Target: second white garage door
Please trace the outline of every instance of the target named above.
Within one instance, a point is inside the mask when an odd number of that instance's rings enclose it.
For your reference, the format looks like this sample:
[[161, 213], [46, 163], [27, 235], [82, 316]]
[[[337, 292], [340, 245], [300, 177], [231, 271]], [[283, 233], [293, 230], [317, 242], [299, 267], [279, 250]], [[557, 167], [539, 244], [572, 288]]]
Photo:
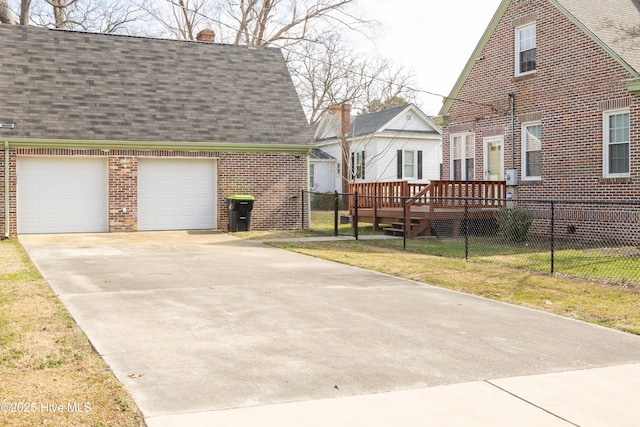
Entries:
[[217, 228], [216, 207], [216, 160], [184, 159], [139, 159], [138, 166], [138, 230], [180, 230], [213, 229]]

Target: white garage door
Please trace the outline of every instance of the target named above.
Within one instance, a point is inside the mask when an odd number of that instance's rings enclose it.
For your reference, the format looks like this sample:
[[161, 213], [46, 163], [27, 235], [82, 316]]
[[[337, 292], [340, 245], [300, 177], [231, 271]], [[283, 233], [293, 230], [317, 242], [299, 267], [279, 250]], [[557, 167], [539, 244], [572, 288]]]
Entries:
[[108, 169], [107, 160], [103, 158], [63, 157], [18, 157], [17, 162], [17, 228], [19, 233], [108, 232]]
[[213, 229], [217, 227], [216, 210], [216, 164], [215, 160], [185, 159], [140, 159], [138, 163], [138, 230], [176, 230], [199, 229]]

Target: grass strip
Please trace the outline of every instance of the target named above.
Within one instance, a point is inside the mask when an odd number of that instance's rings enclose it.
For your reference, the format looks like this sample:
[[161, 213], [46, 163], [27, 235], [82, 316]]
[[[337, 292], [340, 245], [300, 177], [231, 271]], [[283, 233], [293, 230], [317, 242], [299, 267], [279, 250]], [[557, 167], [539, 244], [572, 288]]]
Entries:
[[36, 425], [73, 426], [144, 426], [143, 418], [136, 405], [102, 359], [94, 350], [86, 337], [47, 283], [41, 276], [17, 240], [0, 241], [0, 406], [0, 426], [32, 426]]
[[466, 261], [458, 259], [404, 251], [379, 245], [379, 242], [361, 241], [333, 241], [329, 242], [272, 242], [271, 245], [292, 251], [413, 280], [424, 283], [536, 309], [640, 335], [640, 293], [637, 288], [609, 285], [587, 281], [543, 274], [527, 270]]

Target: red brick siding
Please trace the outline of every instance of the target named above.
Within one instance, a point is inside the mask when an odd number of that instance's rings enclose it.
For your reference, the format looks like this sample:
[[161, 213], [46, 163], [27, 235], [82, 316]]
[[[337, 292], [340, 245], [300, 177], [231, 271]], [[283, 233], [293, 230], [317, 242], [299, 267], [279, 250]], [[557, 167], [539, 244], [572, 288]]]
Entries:
[[124, 155], [111, 155], [109, 158], [109, 170], [108, 174], [109, 188], [109, 230], [112, 232], [125, 232], [137, 230], [137, 205], [138, 187], [137, 183], [138, 173], [138, 158]]
[[[54, 149], [11, 149], [10, 174], [10, 236], [17, 235], [16, 189], [16, 156], [99, 156], [108, 158], [109, 204], [109, 228], [111, 232], [129, 232], [137, 230], [137, 197], [138, 159], [142, 157], [210, 158], [218, 160], [218, 228], [226, 231], [228, 223], [228, 204], [226, 198], [233, 194], [250, 194], [256, 197], [252, 218], [252, 230], [284, 229], [288, 230], [301, 228], [301, 190], [306, 189], [307, 177], [307, 156], [300, 154], [241, 153], [183, 152], [166, 151]], [[0, 229], [4, 236], [4, 150], [0, 150]]]
[[[511, 121], [508, 92], [515, 93], [516, 116], [540, 112], [542, 116], [542, 182], [520, 182], [519, 198], [554, 199], [567, 199], [626, 200], [637, 195], [640, 188], [638, 172], [640, 165], [640, 98], [629, 94], [624, 83], [632, 75], [546, 0], [531, 0], [525, 3], [512, 2], [475, 64], [473, 69], [449, 111], [448, 127], [468, 123], [475, 127], [476, 179], [483, 179], [483, 133], [504, 125], [504, 169], [516, 168], [521, 177], [521, 123], [516, 119], [514, 153], [515, 161], [512, 166]], [[600, 103], [604, 101], [613, 101], [629, 98], [631, 114], [631, 179], [609, 180], [603, 179], [602, 114]], [[520, 17], [536, 16], [537, 44], [537, 69], [534, 75], [514, 78], [514, 46], [515, 30], [513, 25]], [[446, 126], [443, 130], [443, 178], [450, 178], [450, 131]]]
[[252, 230], [292, 230], [301, 228], [301, 190], [306, 189], [307, 177], [307, 161], [304, 155], [297, 154], [221, 153], [218, 169], [218, 184], [219, 228], [226, 229], [229, 219], [227, 197], [234, 194], [249, 194], [255, 197], [254, 207], [252, 213], [251, 226]]
[[[17, 230], [15, 221], [16, 211], [16, 199], [15, 197], [17, 184], [16, 175], [16, 157], [15, 150], [10, 149], [9, 165], [9, 200], [10, 220], [9, 235], [14, 237], [17, 233]], [[4, 238], [6, 233], [5, 214], [5, 175], [7, 171], [5, 171], [5, 151], [3, 147], [0, 151], [0, 237]]]

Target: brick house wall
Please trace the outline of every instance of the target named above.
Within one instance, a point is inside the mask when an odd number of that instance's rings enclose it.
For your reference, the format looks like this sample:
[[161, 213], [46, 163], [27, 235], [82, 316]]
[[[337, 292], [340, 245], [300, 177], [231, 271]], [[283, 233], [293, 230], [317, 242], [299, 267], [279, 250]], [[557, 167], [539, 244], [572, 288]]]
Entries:
[[[307, 188], [307, 160], [305, 155], [297, 153], [236, 153], [123, 150], [44, 149], [12, 148], [10, 152], [9, 188], [10, 210], [10, 236], [17, 236], [17, 218], [16, 195], [17, 186], [16, 165], [18, 156], [98, 156], [108, 158], [109, 212], [109, 232], [128, 232], [137, 231], [138, 159], [143, 157], [158, 158], [208, 158], [217, 160], [217, 216], [219, 229], [226, 230], [229, 222], [227, 196], [234, 194], [252, 194], [256, 199], [252, 216], [251, 230], [289, 230], [300, 229], [302, 225], [302, 217], [301, 191]], [[4, 235], [5, 226], [4, 183], [4, 148], [0, 152], [0, 213], [0, 229]]]
[[[521, 179], [521, 124], [532, 119], [541, 120], [542, 160], [542, 181], [520, 181], [517, 197], [522, 199], [597, 200], [625, 201], [636, 197], [640, 189], [640, 98], [627, 90], [624, 80], [633, 77], [630, 73], [549, 2], [545, 0], [511, 1], [497, 27], [491, 36], [448, 112], [443, 130], [443, 179], [451, 179], [450, 135], [454, 133], [472, 131], [475, 144], [475, 179], [484, 180], [483, 161], [483, 137], [503, 135], [504, 169], [516, 168]], [[630, 148], [630, 178], [603, 178], [603, 110], [629, 106], [631, 135]], [[537, 42], [537, 64], [535, 74], [514, 78], [514, 60], [515, 27], [536, 22]], [[510, 92], [514, 93], [516, 109], [513, 144], [511, 133]]]

